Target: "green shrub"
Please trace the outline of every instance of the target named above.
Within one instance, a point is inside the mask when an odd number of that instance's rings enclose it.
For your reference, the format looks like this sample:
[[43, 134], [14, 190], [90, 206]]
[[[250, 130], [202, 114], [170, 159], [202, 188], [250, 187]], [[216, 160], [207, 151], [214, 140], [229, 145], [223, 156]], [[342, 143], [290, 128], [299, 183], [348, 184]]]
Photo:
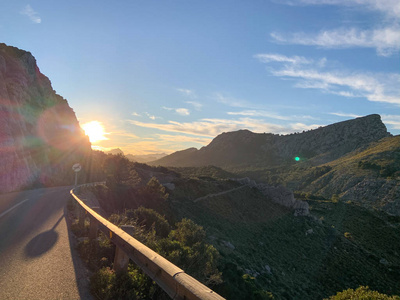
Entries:
[[348, 300], [352, 299], [363, 300], [400, 300], [400, 296], [389, 296], [385, 294], [380, 293], [376, 291], [371, 291], [368, 286], [361, 286], [355, 290], [351, 289], [347, 289], [347, 290], [337, 293], [337, 294], [326, 299], [331, 300]]

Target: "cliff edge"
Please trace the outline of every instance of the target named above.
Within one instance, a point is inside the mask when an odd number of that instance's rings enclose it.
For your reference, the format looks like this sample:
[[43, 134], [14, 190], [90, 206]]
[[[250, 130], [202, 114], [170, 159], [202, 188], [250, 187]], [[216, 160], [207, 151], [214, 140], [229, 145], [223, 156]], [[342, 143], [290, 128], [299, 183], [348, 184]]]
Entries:
[[2, 166], [0, 170], [0, 192], [7, 192], [37, 186], [72, 184], [73, 175], [71, 171], [72, 164], [76, 162], [83, 162], [90, 152], [90, 144], [80, 127], [75, 114], [66, 101], [52, 89], [50, 80], [40, 72], [32, 53], [0, 43], [0, 161]]

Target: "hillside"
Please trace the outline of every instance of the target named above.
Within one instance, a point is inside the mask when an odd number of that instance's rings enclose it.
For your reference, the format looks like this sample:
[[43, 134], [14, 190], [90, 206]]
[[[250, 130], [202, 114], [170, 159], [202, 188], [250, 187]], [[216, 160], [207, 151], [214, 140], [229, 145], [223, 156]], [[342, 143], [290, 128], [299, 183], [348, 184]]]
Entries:
[[[248, 178], [271, 185], [282, 185], [295, 192], [298, 199], [307, 200], [311, 197], [330, 199], [334, 196], [343, 201], [351, 201], [361, 204], [366, 207], [383, 210], [391, 214], [400, 215], [400, 183], [398, 179], [400, 175], [400, 136], [391, 136], [382, 122], [379, 115], [371, 115], [364, 117], [338, 123], [303, 133], [282, 136], [269, 134], [259, 134], [244, 130], [222, 134], [218, 136], [207, 146], [199, 150], [193, 148], [177, 152], [152, 163], [168, 166], [172, 165], [176, 167], [194, 165], [190, 170], [196, 174], [195, 167], [202, 167], [211, 164], [231, 172], [235, 178]], [[299, 157], [298, 162], [293, 158]]]
[[8, 192], [34, 186], [49, 185], [72, 184], [74, 175], [70, 167], [77, 162], [86, 163], [86, 159], [91, 150], [89, 141], [80, 128], [74, 112], [69, 106], [67, 101], [53, 90], [49, 79], [40, 72], [35, 59], [30, 53], [4, 44], [0, 44], [0, 141], [2, 170], [0, 174], [0, 192]]
[[[286, 201], [276, 202], [276, 194], [267, 195], [256, 185], [250, 185], [251, 180], [228, 179], [229, 173], [212, 166], [200, 168], [175, 168], [175, 173], [165, 168], [147, 166], [129, 162], [121, 156], [107, 157], [118, 164], [119, 160], [125, 160], [125, 164], [119, 164], [121, 170], [129, 166], [124, 172], [117, 172], [116, 168], [109, 168], [110, 174], [124, 174], [119, 184], [108, 180], [106, 185], [96, 187], [94, 191], [100, 198], [100, 205], [109, 212], [123, 212], [125, 208], [136, 209], [140, 206], [154, 209], [164, 216], [170, 223], [178, 222], [183, 218], [188, 218], [203, 227], [207, 234], [207, 242], [213, 245], [219, 252], [218, 270], [222, 272], [223, 283], [213, 286], [214, 290], [228, 299], [270, 299], [271, 294], [277, 299], [322, 299], [345, 289], [366, 285], [377, 291], [388, 294], [400, 294], [400, 238], [399, 233], [400, 219], [381, 212], [369, 210], [355, 203], [339, 202], [321, 199], [308, 200], [309, 215], [296, 217], [293, 207], [285, 206]], [[278, 188], [287, 201], [294, 195], [283, 188]], [[165, 186], [159, 186], [150, 176], [156, 176]], [[150, 217], [146, 222], [154, 223]], [[178, 174], [178, 170], [184, 171]]]
[[[291, 211], [273, 203], [251, 188], [244, 188], [235, 192], [205, 199], [194, 203], [188, 200], [196, 193], [196, 182], [191, 182], [191, 188], [178, 186], [171, 194], [173, 211], [181, 217], [188, 217], [205, 228], [210, 241], [218, 250], [222, 257], [220, 269], [223, 275], [224, 284], [215, 290], [229, 299], [251, 299], [247, 291], [252, 290], [253, 299], [268, 299], [267, 291], [272, 293], [276, 299], [322, 299], [339, 291], [364, 285], [388, 294], [400, 294], [400, 255], [398, 250], [400, 238], [399, 233], [399, 219], [390, 217], [384, 213], [373, 212], [353, 204], [317, 200], [309, 201], [311, 217], [294, 217]], [[205, 183], [197, 182], [199, 188]], [[183, 189], [186, 199], [182, 194]]]
[[331, 161], [359, 148], [367, 146], [371, 142], [390, 136], [379, 115], [370, 115], [363, 117], [337, 123], [306, 132], [287, 135], [277, 135], [268, 133], [260, 134], [251, 132], [247, 130], [240, 130], [235, 132], [223, 133], [218, 136], [208, 145], [199, 150], [192, 148], [174, 153], [150, 163], [156, 165], [179, 167], [185, 167], [215, 165], [229, 171], [237, 169], [256, 166], [261, 167], [269, 167], [281, 165], [294, 164], [294, 157], [299, 157], [303, 160], [307, 160], [311, 163], [317, 165]]
[[279, 168], [250, 168], [240, 171], [240, 176], [246, 176], [272, 184], [280, 184], [303, 195], [303, 200], [313, 195], [329, 199], [334, 195], [343, 201], [350, 201], [361, 204], [366, 207], [383, 210], [391, 214], [400, 215], [400, 184], [399, 180], [400, 174], [400, 136], [391, 136], [372, 143], [367, 147], [356, 150], [328, 163], [317, 166], [312, 166], [306, 161], [290, 166]]

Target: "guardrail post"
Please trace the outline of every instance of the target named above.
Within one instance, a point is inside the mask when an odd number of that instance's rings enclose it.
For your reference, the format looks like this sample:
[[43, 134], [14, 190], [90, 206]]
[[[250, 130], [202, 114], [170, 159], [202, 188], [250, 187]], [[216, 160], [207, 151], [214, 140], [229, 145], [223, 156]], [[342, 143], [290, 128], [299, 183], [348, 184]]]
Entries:
[[[89, 239], [91, 239], [92, 240], [97, 238], [98, 224], [97, 220], [93, 217], [90, 217], [90, 222], [89, 235]], [[99, 207], [92, 207], [93, 210], [98, 213], [100, 209]]]
[[[129, 258], [128, 256], [120, 247], [116, 246], [116, 250], [114, 260], [114, 264], [113, 269], [117, 272], [122, 271], [126, 271], [128, 270]], [[134, 226], [130, 225], [123, 225], [122, 224], [121, 229], [128, 233], [128, 234], [133, 235], [134, 231]]]

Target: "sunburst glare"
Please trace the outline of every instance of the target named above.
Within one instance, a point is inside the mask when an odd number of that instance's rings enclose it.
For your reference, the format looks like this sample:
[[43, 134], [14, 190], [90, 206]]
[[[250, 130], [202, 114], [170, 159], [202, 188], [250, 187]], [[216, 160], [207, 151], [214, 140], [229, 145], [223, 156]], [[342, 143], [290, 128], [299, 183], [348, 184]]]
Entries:
[[108, 134], [105, 131], [104, 127], [101, 122], [97, 121], [91, 121], [82, 125], [82, 129], [84, 130], [86, 135], [88, 136], [91, 143], [93, 143], [104, 140], [108, 140], [108, 138], [104, 135]]

